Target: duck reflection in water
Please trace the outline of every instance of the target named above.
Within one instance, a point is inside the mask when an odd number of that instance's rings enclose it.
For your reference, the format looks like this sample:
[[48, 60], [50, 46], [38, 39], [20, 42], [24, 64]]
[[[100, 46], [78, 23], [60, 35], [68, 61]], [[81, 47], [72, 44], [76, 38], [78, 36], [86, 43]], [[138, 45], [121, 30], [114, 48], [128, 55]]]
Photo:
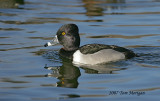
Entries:
[[[118, 71], [127, 69], [125, 68], [119, 68], [119, 66], [114, 63], [112, 65], [112, 63], [97, 65], [82, 65], [78, 64], [74, 65], [70, 60], [66, 59], [63, 58], [62, 61], [62, 66], [56, 66], [58, 67], [52, 66], [54, 67], [50, 66], [47, 66], [47, 64], [44, 68], [49, 70], [53, 70], [51, 71], [53, 72], [46, 75], [48, 77], [55, 77], [60, 80], [58, 81], [56, 86], [59, 87], [73, 88], [77, 88], [79, 84], [78, 81], [78, 79], [81, 75], [80, 69], [81, 67], [84, 71], [85, 69], [85, 73], [92, 74], [117, 74], [113, 71]], [[123, 65], [125, 64], [121, 64], [117, 63], [122, 66]]]
[[78, 82], [78, 78], [81, 74], [79, 68], [76, 68], [78, 67], [72, 65], [72, 62], [64, 61], [63, 60], [63, 64], [62, 66], [54, 67], [48, 67], [46, 66], [43, 68], [48, 69], [53, 71], [52, 73], [45, 75], [48, 77], [55, 77], [59, 79], [59, 81], [57, 83], [57, 87], [62, 87], [73, 88], [77, 88], [79, 83]]

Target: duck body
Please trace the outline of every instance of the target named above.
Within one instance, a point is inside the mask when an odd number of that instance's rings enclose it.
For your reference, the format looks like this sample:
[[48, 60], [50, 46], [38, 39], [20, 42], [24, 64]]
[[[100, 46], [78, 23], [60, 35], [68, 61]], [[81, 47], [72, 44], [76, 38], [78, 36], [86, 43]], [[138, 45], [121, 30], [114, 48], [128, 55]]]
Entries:
[[96, 44], [89, 44], [79, 47], [80, 43], [79, 31], [77, 25], [73, 24], [65, 24], [67, 25], [63, 25], [57, 32], [56, 37], [52, 42], [48, 42], [45, 46], [50, 46], [54, 45], [54, 42], [58, 42], [63, 45], [63, 49], [62, 47], [59, 51], [60, 56], [63, 57], [70, 59], [76, 64], [80, 63], [81, 64], [85, 64], [94, 65], [104, 63], [121, 60], [124, 59], [129, 59], [136, 56], [136, 54], [132, 51], [128, 49], [114, 45]]
[[73, 60], [73, 63], [78, 64], [76, 63], [87, 64], [93, 65], [97, 64], [111, 62], [116, 61], [124, 59], [129, 59], [135, 56], [135, 53], [132, 51], [125, 48], [113, 45], [96, 44], [88, 44], [83, 46], [82, 46], [78, 49], [74, 51], [69, 51], [69, 52], [64, 50], [62, 47], [59, 52], [60, 56]]

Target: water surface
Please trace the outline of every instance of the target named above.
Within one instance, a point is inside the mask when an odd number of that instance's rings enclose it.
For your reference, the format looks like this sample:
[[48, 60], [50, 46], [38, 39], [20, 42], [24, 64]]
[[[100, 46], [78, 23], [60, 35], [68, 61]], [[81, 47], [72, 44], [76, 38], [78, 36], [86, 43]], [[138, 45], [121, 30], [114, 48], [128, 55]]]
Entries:
[[[148, 101], [152, 100], [157, 101], [159, 100], [160, 85], [159, 77], [160, 79], [160, 45], [159, 47], [160, 41], [160, 4], [159, 0], [44, 0], [1, 0], [0, 3], [0, 100], [5, 101], [35, 101], [42, 100], [46, 101], [61, 100], [79, 100], [94, 101], [119, 100], [123, 101], [125, 100], [136, 101], [134, 100]], [[132, 59], [95, 66], [81, 66], [73, 65], [71, 61], [59, 57], [58, 50], [62, 47], [59, 45], [46, 48], [42, 46], [47, 42], [51, 40], [60, 26], [69, 23], [74, 23], [79, 26], [81, 39], [81, 45], [93, 43], [116, 45], [128, 48], [132, 50], [140, 56]]]

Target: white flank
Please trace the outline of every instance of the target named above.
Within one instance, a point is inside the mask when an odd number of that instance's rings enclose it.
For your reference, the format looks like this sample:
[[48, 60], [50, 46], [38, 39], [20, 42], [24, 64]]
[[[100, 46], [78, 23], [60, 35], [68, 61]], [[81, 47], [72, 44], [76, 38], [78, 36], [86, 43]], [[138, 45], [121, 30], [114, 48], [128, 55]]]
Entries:
[[47, 42], [48, 47], [49, 46], [52, 46], [51, 42]]
[[114, 61], [119, 61], [117, 60], [125, 59], [125, 55], [123, 53], [110, 49], [104, 49], [102, 50], [101, 50], [93, 54], [82, 54], [78, 49], [73, 55], [73, 63], [78, 64], [76, 63], [88, 64], [93, 65], [103, 63]]

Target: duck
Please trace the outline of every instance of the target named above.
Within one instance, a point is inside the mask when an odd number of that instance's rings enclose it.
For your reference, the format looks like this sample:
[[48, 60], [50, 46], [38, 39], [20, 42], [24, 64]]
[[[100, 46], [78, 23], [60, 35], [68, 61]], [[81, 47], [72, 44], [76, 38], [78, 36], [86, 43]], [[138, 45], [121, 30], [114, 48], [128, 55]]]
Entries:
[[55, 36], [51, 42], [48, 42], [43, 46], [47, 47], [49, 46], [53, 46], [59, 43], [60, 44], [63, 46], [59, 51], [59, 55], [64, 58], [66, 58], [72, 60], [72, 63], [77, 64], [81, 64], [94, 65], [106, 63], [118, 61], [126, 59], [129, 59], [135, 57], [136, 55], [132, 50], [126, 49], [126, 48], [114, 45], [98, 44], [88, 44], [81, 46], [80, 45], [80, 40], [79, 29], [77, 25], [72, 23], [70, 24], [65, 24], [60, 27], [57, 32]]

